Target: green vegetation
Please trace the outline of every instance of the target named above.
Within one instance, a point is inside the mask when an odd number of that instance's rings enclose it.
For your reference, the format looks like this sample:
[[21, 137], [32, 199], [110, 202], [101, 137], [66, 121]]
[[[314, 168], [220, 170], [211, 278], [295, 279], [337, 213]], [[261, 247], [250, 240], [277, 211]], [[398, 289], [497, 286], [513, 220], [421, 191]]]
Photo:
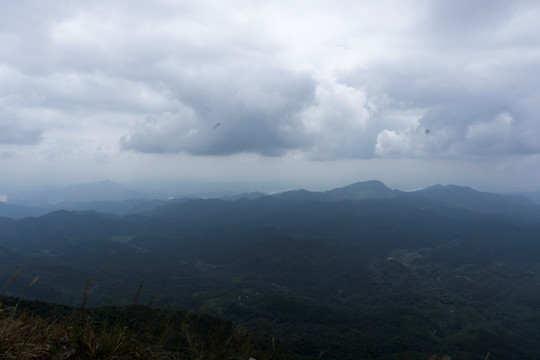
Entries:
[[74, 308], [37, 302], [32, 302], [11, 298], [2, 298], [0, 317], [0, 359], [9, 359], [126, 359], [247, 359], [254, 356], [258, 359], [268, 359], [287, 358], [274, 351], [262, 350], [244, 330], [234, 327], [228, 322], [200, 314], [196, 315], [177, 311], [154, 310], [148, 307], [134, 306], [90, 308]]
[[[400, 197], [390, 192], [379, 199], [371, 192], [361, 200], [342, 200], [342, 191], [330, 194], [335, 201], [311, 200], [308, 192], [294, 193], [293, 199], [266, 197], [240, 201], [196, 200], [169, 203], [149, 213], [122, 217], [91, 212], [55, 212], [42, 217], [14, 220], [0, 217], [0, 283], [5, 284], [3, 294], [92, 309], [51, 315], [43, 311], [12, 316], [13, 303], [4, 309], [2, 326], [12, 326], [23, 335], [28, 317], [37, 316], [36, 326], [61, 326], [64, 330], [46, 330], [51, 334], [63, 333], [55, 341], [20, 340], [16, 344], [42, 344], [35, 349], [48, 349], [69, 334], [71, 350], [77, 337], [67, 330], [83, 324], [78, 336], [103, 336], [140, 347], [137, 352], [151, 351], [181, 358], [210, 358], [225, 348], [234, 356], [286, 359], [428, 359], [434, 354], [465, 360], [540, 359], [540, 283], [540, 213], [533, 207], [514, 206], [503, 198], [475, 197], [469, 188], [461, 197], [457, 188], [445, 189], [441, 196], [436, 187], [423, 197]], [[200, 326], [196, 336], [183, 330], [193, 318]], [[203, 355], [183, 353], [197, 337], [195, 348], [208, 352]], [[147, 307], [138, 307], [133, 304], [152, 304], [151, 316], [146, 316]], [[206, 315], [186, 317], [182, 311], [200, 313]], [[214, 321], [229, 325], [213, 327]], [[481, 212], [485, 200], [489, 209]], [[226, 358], [228, 352], [215, 358]]]

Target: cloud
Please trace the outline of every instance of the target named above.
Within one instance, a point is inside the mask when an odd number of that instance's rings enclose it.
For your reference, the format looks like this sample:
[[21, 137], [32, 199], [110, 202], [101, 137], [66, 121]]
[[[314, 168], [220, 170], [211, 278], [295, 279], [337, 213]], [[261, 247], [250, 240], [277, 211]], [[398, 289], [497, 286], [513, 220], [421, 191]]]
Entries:
[[514, 15], [528, 1], [523, 1], [519, 0], [510, 2], [502, 0], [481, 0], [473, 2], [462, 0], [457, 0], [450, 2], [438, 0], [429, 2], [430, 17], [429, 18], [429, 24], [432, 30], [431, 35], [435, 35], [439, 38], [457, 40], [465, 36], [471, 41], [471, 38], [466, 36], [472, 34], [473, 38], [477, 36], [483, 36], [498, 30], [511, 20]]
[[540, 5], [532, 0], [503, 1], [377, 0], [333, 2], [324, 0], [308, 6], [304, 1], [264, 1], [256, 3], [234, 0], [223, 3], [202, 0], [197, 2], [160, 0], [150, 3], [138, 0], [74, 2], [23, 0], [7, 4], [0, 16], [0, 109], [0, 149], [3, 163], [25, 157], [61, 162], [69, 152], [72, 162], [99, 162], [98, 167], [137, 168], [137, 158], [162, 164], [174, 156], [196, 162], [208, 157], [221, 156], [219, 161], [247, 157], [327, 162], [352, 159], [395, 160], [484, 160], [540, 155], [538, 115], [540, 111], [540, 32], [537, 25]]
[[195, 111], [187, 106], [182, 106], [174, 113], [169, 112], [158, 115], [148, 117], [138, 125], [132, 134], [123, 136], [121, 140], [122, 147], [145, 153], [166, 153], [186, 151], [192, 146], [200, 144], [200, 141], [190, 141], [190, 138], [197, 137], [199, 133], [197, 118]]
[[108, 164], [111, 163], [111, 156], [109, 155], [105, 152], [100, 149], [96, 149], [98, 150], [93, 154], [93, 160], [98, 163], [104, 164]]
[[514, 121], [510, 114], [506, 113], [499, 114], [494, 120], [470, 124], [465, 135], [465, 141], [466, 145], [470, 150], [472, 152], [503, 154], [508, 153], [512, 145], [516, 140], [516, 136], [514, 128]]
[[314, 89], [314, 83], [310, 77], [300, 74], [295, 74], [278, 69], [256, 68], [244, 70], [240, 76], [232, 78], [227, 73], [224, 78], [209, 78], [203, 75], [195, 82], [184, 78], [189, 90], [182, 88], [177, 90], [178, 105], [175, 111], [147, 116], [132, 132], [122, 137], [121, 144], [123, 148], [146, 153], [163, 153], [184, 152], [196, 155], [225, 155], [246, 152], [252, 152], [270, 156], [280, 155], [299, 146], [306, 141], [297, 114], [312, 101]]
[[34, 125], [28, 125], [14, 113], [0, 108], [0, 144], [29, 145], [33, 145], [39, 143], [42, 139], [42, 130]]
[[[376, 109], [369, 99], [364, 89], [346, 85], [331, 79], [321, 79], [317, 85], [314, 101], [298, 115], [302, 123], [302, 131], [309, 140], [309, 145], [299, 148], [308, 154], [308, 158], [321, 159], [365, 157], [369, 155], [370, 150], [372, 144], [369, 140], [369, 133], [367, 129], [372, 114]], [[369, 145], [366, 148], [366, 141]]]
[[410, 136], [406, 133], [397, 133], [396, 131], [392, 130], [385, 129], [378, 134], [377, 139], [377, 143], [375, 146], [375, 153], [380, 156], [393, 155], [406, 155], [410, 154], [411, 150], [411, 140]]
[[181, 104], [176, 111], [149, 116], [137, 126], [133, 132], [122, 137], [121, 144], [123, 148], [145, 153], [163, 153], [186, 152], [193, 155], [228, 155], [236, 153], [257, 153], [268, 156], [278, 156], [290, 152], [299, 153], [308, 158], [318, 160], [340, 158], [369, 157], [374, 142], [369, 140], [368, 124], [375, 109], [364, 90], [338, 83], [331, 79], [314, 80], [306, 76], [289, 74], [280, 70], [274, 70], [269, 75], [253, 74], [254, 80], [241, 81], [237, 84], [215, 83], [225, 88], [218, 89], [219, 97], [201, 93], [196, 99], [187, 98], [191, 105]]
[[[372, 66], [341, 74], [340, 80], [357, 87], [362, 85], [371, 98], [386, 98], [387, 102], [379, 107], [379, 127], [375, 133], [377, 140], [373, 150], [374, 155], [382, 157], [456, 158], [525, 155], [537, 154], [540, 148], [531, 135], [540, 132], [540, 124], [537, 120], [540, 108], [532, 98], [540, 97], [540, 89], [537, 85], [540, 78], [540, 58], [537, 45], [532, 45], [531, 40], [540, 38], [540, 33], [535, 29], [531, 18], [540, 14], [540, 5], [531, 1], [507, 2], [489, 2], [490, 11], [486, 14], [484, 2], [472, 3], [464, 1], [448, 2], [431, 1], [424, 10], [426, 15], [423, 20], [410, 29], [403, 38], [408, 39], [409, 53], [401, 55], [399, 47], [394, 58], [389, 57]], [[392, 120], [390, 114], [416, 108], [424, 112], [410, 124]], [[500, 119], [511, 118], [510, 124]], [[428, 136], [423, 132], [427, 129], [431, 130]]]

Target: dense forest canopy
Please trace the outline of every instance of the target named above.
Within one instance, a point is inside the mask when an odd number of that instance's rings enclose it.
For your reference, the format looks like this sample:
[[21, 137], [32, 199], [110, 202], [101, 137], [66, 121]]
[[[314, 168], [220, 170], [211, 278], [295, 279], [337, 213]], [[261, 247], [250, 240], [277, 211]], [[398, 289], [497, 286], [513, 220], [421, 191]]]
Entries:
[[333, 359], [395, 359], [399, 354], [421, 359], [436, 354], [462, 359], [511, 359], [538, 358], [540, 353], [537, 325], [540, 320], [540, 287], [537, 276], [540, 272], [540, 208], [524, 198], [477, 192], [469, 188], [437, 186], [411, 193], [390, 190], [378, 182], [364, 182], [324, 192], [295, 191], [237, 199], [186, 199], [155, 203], [139, 212], [127, 215], [90, 211], [57, 211], [41, 216], [18, 219], [0, 218], [0, 267], [4, 294], [76, 306], [87, 296], [88, 306], [150, 304], [157, 308], [173, 307], [187, 311], [204, 312], [229, 320], [277, 343], [291, 356]]

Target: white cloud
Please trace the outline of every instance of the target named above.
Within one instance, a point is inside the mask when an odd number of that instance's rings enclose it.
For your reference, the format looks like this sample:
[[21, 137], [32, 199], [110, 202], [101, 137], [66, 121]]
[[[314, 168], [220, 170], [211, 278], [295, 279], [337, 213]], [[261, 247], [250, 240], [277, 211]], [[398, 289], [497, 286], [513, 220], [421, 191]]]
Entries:
[[396, 131], [392, 130], [385, 129], [378, 134], [377, 139], [377, 143], [375, 146], [375, 153], [380, 156], [395, 155], [399, 155], [403, 156], [410, 155], [412, 149], [411, 147], [410, 138], [409, 134], [403, 132], [397, 133]]
[[309, 157], [319, 159], [345, 158], [352, 157], [364, 157], [368, 155], [365, 151], [365, 143], [371, 134], [367, 133], [367, 126], [372, 113], [376, 111], [363, 88], [356, 88], [339, 83], [332, 79], [321, 79], [317, 85], [315, 92], [315, 97], [312, 104], [307, 107], [298, 115], [302, 122], [303, 127], [301, 130], [310, 140], [308, 147], [302, 150], [306, 151]]

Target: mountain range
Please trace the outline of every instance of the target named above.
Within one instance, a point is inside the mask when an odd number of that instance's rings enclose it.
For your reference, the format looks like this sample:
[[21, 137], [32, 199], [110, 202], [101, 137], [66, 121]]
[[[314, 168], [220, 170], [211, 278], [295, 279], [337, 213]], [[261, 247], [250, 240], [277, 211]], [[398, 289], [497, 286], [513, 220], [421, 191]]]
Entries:
[[[522, 215], [528, 214], [532, 216], [537, 210], [537, 205], [524, 195], [504, 195], [477, 191], [467, 187], [452, 185], [445, 186], [436, 185], [420, 190], [409, 192], [390, 189], [378, 180], [359, 182], [346, 186], [326, 191], [316, 192], [302, 189], [282, 192], [270, 195], [262, 192], [239, 193], [213, 197], [209, 193], [201, 198], [211, 198], [233, 201], [245, 199], [253, 200], [265, 196], [270, 196], [280, 200], [303, 201], [331, 201], [404, 198], [420, 200], [425, 199], [439, 201], [449, 206], [495, 213], [516, 213]], [[127, 215], [147, 212], [169, 203], [179, 202], [194, 198], [200, 198], [202, 194], [179, 198], [150, 200], [145, 194], [109, 180], [94, 183], [80, 184], [70, 186], [15, 195], [9, 198], [9, 202], [0, 202], [0, 216], [19, 218], [42, 215], [56, 210], [95, 211], [120, 215]]]
[[81, 211], [63, 209], [32, 217], [0, 217], [0, 282], [4, 285], [3, 294], [77, 306], [88, 293], [91, 305], [128, 304], [135, 300], [162, 308], [176, 307], [189, 311], [201, 311], [230, 320], [279, 344], [295, 359], [370, 359], [427, 358], [436, 352], [461, 359], [511, 359], [540, 358], [540, 339], [537, 334], [537, 325], [540, 321], [540, 290], [537, 277], [540, 272], [540, 206], [523, 197], [479, 192], [467, 187], [438, 185], [412, 192], [392, 190], [379, 181], [369, 181], [321, 192], [296, 190], [272, 194], [249, 193], [226, 199], [185, 198], [165, 200], [143, 199], [78, 203]]

